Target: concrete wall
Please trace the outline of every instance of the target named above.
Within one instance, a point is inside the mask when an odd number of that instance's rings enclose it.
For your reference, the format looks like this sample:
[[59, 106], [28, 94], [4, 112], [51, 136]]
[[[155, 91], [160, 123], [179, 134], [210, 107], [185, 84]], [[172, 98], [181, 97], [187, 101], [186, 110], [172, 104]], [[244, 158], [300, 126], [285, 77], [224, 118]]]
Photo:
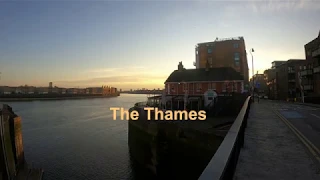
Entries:
[[[128, 139], [130, 154], [134, 160], [147, 169], [160, 179], [197, 179], [200, 175], [220, 145], [224, 138], [225, 137], [213, 130], [209, 131], [201, 130], [196, 127], [201, 127], [201, 123], [208, 123], [203, 121], [151, 121], [147, 121], [147, 114], [141, 109], [137, 108], [136, 110], [139, 110], [139, 120], [134, 121], [130, 120], [128, 123], [129, 128]], [[243, 105], [247, 96], [245, 94], [232, 97], [219, 97], [218, 102], [220, 102], [219, 116], [216, 118], [230, 116], [235, 119]], [[216, 121], [213, 117], [212, 121]], [[179, 124], [183, 122], [183, 126]]]
[[129, 141], [130, 155], [141, 165], [142, 165], [156, 176], [163, 179], [197, 179], [200, 175], [223, 140], [223, 137], [207, 134], [190, 130], [184, 130], [184, 131], [173, 125], [166, 124], [160, 128], [159, 127], [153, 129], [151, 128], [147, 130], [140, 127], [135, 124], [135, 121], [129, 121], [129, 130], [128, 137]]

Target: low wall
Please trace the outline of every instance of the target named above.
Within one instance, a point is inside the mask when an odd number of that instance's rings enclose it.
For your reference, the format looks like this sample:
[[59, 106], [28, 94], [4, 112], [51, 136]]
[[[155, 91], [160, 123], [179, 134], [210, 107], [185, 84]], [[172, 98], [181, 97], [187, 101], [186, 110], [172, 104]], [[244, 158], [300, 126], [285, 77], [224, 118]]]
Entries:
[[223, 137], [220, 137], [213, 134], [203, 134], [200, 132], [189, 130], [184, 130], [184, 131], [173, 125], [164, 125], [160, 128], [150, 128], [147, 130], [142, 128], [134, 123], [134, 121], [129, 121], [129, 131], [128, 135], [130, 154], [132, 158], [145, 168], [152, 172], [157, 178], [164, 179], [197, 179], [223, 140]]
[[[128, 141], [130, 152], [130, 154], [135, 161], [153, 173], [155, 177], [151, 179], [198, 179], [202, 172], [221, 144], [225, 136], [223, 136], [213, 129], [209, 131], [201, 130], [201, 128], [196, 128], [204, 125], [205, 121], [147, 121], [146, 113], [140, 112], [143, 110], [138, 108], [135, 110], [139, 110], [139, 120], [134, 121], [132, 120], [128, 121], [129, 130], [128, 135]], [[246, 95], [238, 95], [233, 97], [227, 96], [218, 98], [218, 104], [217, 115], [210, 121], [218, 121], [214, 118], [224, 117], [228, 116], [235, 119], [248, 96]]]
[[216, 105], [214, 107], [211, 112], [208, 112], [208, 115], [211, 116], [221, 117], [232, 116], [232, 117], [235, 116], [236, 117], [239, 113], [245, 101], [248, 96], [247, 94], [235, 94], [232, 96], [218, 96]]

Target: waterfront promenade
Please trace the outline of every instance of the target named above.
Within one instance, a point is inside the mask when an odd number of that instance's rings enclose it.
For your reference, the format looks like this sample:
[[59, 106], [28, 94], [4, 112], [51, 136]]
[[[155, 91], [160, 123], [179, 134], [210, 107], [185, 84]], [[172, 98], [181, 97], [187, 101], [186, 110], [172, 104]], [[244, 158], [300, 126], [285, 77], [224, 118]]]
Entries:
[[[318, 145], [315, 140], [317, 137], [312, 136], [311, 132], [320, 136], [320, 119], [317, 119], [317, 116], [307, 115], [320, 112], [318, 108], [304, 106], [297, 104], [284, 103], [266, 100], [260, 100], [260, 103], [252, 103], [248, 119], [244, 140], [244, 145], [240, 153], [235, 173], [233, 179], [237, 180], [276, 179], [288, 180], [297, 179], [306, 180], [304, 179], [313, 180], [320, 179], [320, 166], [319, 156], [320, 154]], [[298, 129], [298, 126], [303, 128], [309, 125], [308, 130]]]

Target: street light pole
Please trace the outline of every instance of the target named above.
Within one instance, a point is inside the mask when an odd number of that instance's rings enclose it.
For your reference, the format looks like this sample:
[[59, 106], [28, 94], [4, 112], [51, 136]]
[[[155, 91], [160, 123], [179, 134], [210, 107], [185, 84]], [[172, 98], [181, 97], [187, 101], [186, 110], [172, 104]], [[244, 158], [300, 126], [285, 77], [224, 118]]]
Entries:
[[254, 50], [252, 47], [250, 50], [250, 53], [252, 57], [252, 96], [253, 94], [252, 100], [254, 103], [254, 88], [255, 90], [254, 86], [255, 88], [254, 81], [254, 69], [253, 56], [252, 52], [254, 52]]

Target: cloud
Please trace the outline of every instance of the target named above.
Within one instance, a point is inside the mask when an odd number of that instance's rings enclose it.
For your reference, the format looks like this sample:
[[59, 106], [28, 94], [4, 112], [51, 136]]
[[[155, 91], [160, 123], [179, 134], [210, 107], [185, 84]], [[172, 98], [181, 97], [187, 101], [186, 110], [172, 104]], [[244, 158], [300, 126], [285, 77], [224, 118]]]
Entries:
[[250, 10], [255, 13], [263, 13], [276, 12], [280, 12], [286, 10], [294, 11], [295, 10], [316, 10], [320, 9], [320, 3], [319, 1], [311, 0], [273, 0], [263, 1], [258, 0], [256, 1], [252, 1], [246, 5], [246, 10], [247, 8]]
[[172, 72], [165, 72], [170, 70], [166, 69], [165, 71], [163, 68], [136, 66], [127, 66], [125, 67], [117, 67], [103, 68], [91, 69], [84, 71], [80, 74], [79, 74], [78, 78], [68, 79], [58, 79], [54, 81], [57, 86], [62, 87], [79, 87], [83, 88], [88, 87], [98, 87], [104, 85], [113, 86], [119, 88], [125, 89], [148, 88], [161, 88], [164, 86], [164, 82], [170, 74]]
[[232, 1], [229, 3], [227, 3], [224, 9], [223, 17], [226, 18], [230, 19], [239, 18], [244, 14], [248, 14], [254, 13], [258, 14], [265, 13], [271, 13], [287, 11], [313, 10], [320, 10], [320, 1], [316, 0], [262, 0], [246, 1], [241, 0], [237, 1]]
[[148, 74], [146, 77], [146, 74], [134, 74], [136, 75], [128, 76], [110, 76], [91, 78], [79, 80], [73, 80], [57, 81], [55, 82], [68, 83], [77, 83], [75, 84], [82, 83], [121, 83], [132, 82], [151, 81], [159, 79], [163, 79], [167, 77], [168, 76], [160, 76], [162, 75], [157, 76]]
[[55, 81], [55, 82], [58, 86], [71, 87], [91, 87], [105, 85], [114, 86], [120, 88], [153, 88], [157, 88], [162, 87], [164, 82], [166, 79], [168, 75], [166, 74], [156, 74], [140, 72], [141, 73], [137, 73], [130, 75], [116, 75], [116, 74], [109, 76], [103, 76], [91, 78], [74, 80], [69, 80]]
[[100, 73], [113, 72], [117, 72], [125, 70], [126, 71], [136, 71], [140, 70], [145, 69], [145, 68], [141, 66], [142, 67], [136, 66], [130, 66], [132, 67], [128, 66], [130, 67], [120, 68], [121, 67], [113, 68], [105, 68], [95, 69], [91, 69], [85, 72], [86, 73]]

